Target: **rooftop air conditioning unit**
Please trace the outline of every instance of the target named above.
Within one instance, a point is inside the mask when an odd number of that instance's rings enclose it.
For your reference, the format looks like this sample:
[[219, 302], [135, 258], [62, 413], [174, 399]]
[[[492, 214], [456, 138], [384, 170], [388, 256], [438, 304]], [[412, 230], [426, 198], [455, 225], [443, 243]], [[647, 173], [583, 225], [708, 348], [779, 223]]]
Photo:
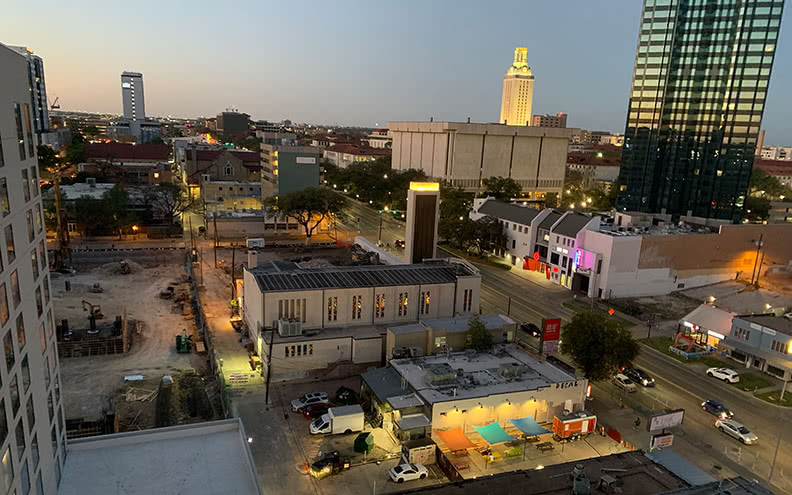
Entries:
[[299, 336], [303, 334], [302, 327], [302, 322], [294, 319], [279, 319], [278, 322], [278, 332], [280, 336], [284, 337], [295, 336]]

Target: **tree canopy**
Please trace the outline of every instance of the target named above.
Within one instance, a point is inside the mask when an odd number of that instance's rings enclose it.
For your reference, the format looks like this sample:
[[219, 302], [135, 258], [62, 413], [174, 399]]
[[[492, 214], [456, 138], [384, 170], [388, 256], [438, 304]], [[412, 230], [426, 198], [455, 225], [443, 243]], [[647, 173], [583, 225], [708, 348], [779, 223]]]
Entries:
[[521, 192], [521, 188], [517, 182], [514, 179], [501, 177], [492, 177], [483, 179], [483, 183], [486, 190], [484, 194], [486, 196], [491, 196], [498, 200], [507, 201], [520, 196]]
[[299, 224], [303, 226], [306, 237], [306, 243], [310, 242], [314, 230], [327, 218], [342, 211], [344, 201], [343, 196], [326, 188], [307, 188], [283, 195], [267, 198], [264, 202], [265, 207], [294, 219]]
[[585, 377], [590, 380], [597, 381], [609, 379], [622, 366], [630, 366], [639, 353], [639, 344], [634, 340], [630, 331], [626, 329], [617, 321], [594, 312], [584, 312], [576, 314], [568, 324], [564, 325], [561, 335], [561, 349], [563, 353], [569, 354], [583, 371]]
[[493, 344], [493, 340], [492, 336], [484, 324], [478, 316], [479, 315], [474, 315], [469, 322], [467, 331], [466, 332], [466, 338], [468, 346], [478, 351], [485, 351], [491, 348]]
[[406, 199], [410, 181], [424, 181], [427, 177], [423, 171], [415, 169], [403, 170], [391, 170], [391, 156], [382, 156], [371, 162], [359, 162], [353, 163], [342, 169], [326, 161], [322, 162], [325, 186], [336, 191], [344, 191], [361, 201], [368, 202], [378, 209], [383, 209], [386, 205], [395, 216], [403, 213], [406, 208]]
[[152, 209], [155, 214], [163, 217], [169, 224], [173, 224], [174, 220], [189, 209], [194, 206], [194, 200], [186, 191], [185, 186], [178, 184], [166, 182], [143, 190], [147, 203]]

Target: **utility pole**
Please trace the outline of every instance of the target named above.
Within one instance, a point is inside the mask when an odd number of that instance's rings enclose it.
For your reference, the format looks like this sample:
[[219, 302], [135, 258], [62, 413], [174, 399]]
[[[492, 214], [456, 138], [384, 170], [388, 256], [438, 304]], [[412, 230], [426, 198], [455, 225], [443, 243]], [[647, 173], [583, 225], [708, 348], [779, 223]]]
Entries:
[[236, 296], [235, 273], [235, 248], [236, 244], [232, 242], [232, 254], [231, 275], [232, 285], [231, 298], [236, 300]]
[[751, 282], [752, 286], [754, 283], [754, 277], [756, 273], [757, 264], [759, 259], [759, 253], [762, 247], [763, 243], [763, 232], [760, 236], [758, 241], [755, 241], [757, 247], [756, 252], [755, 262], [752, 273]]
[[199, 260], [198, 258], [199, 264], [200, 284], [202, 288], [204, 284], [203, 273], [203, 267], [202, 248], [203, 247], [199, 248]]
[[651, 313], [649, 316], [648, 321], [647, 319], [648, 333], [647, 338], [651, 338], [651, 332], [652, 328], [655, 323], [655, 313]]
[[269, 396], [271, 376], [272, 372], [273, 353], [273, 349], [275, 330], [274, 326], [271, 331], [270, 341], [268, 353], [268, 362], [266, 383], [265, 400], [265, 405], [269, 403]]
[[218, 234], [216, 220], [216, 211], [212, 213], [213, 220], [214, 236], [214, 265], [216, 269], [217, 267], [217, 254], [218, 238]]
[[762, 250], [762, 251], [756, 275], [755, 287], [758, 289], [759, 287], [759, 281], [761, 276], [761, 272], [763, 265], [765, 254], [765, 250]]
[[378, 241], [377, 245], [379, 246], [381, 244], [382, 230], [382, 212], [380, 209], [379, 216], [379, 220], [378, 237]]

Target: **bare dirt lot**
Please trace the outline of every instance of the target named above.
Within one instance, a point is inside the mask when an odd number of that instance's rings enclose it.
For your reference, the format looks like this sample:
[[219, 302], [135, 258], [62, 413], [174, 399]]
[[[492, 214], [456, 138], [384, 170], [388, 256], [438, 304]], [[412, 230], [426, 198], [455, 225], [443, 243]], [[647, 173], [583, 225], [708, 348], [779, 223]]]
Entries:
[[[131, 274], [120, 274], [118, 261], [87, 269], [80, 269], [74, 274], [52, 274], [55, 316], [57, 322], [68, 318], [70, 328], [88, 327], [88, 312], [83, 310], [82, 299], [101, 307], [105, 322], [111, 322], [126, 310], [130, 328], [135, 330], [133, 345], [128, 353], [117, 355], [68, 358], [61, 359], [61, 373], [64, 384], [66, 418], [101, 419], [103, 415], [114, 411], [118, 395], [127, 391], [130, 385], [124, 383], [124, 376], [142, 374], [146, 379], [146, 389], [155, 388], [162, 375], [177, 375], [194, 372], [201, 374], [205, 372], [206, 358], [195, 353], [178, 354], [175, 349], [175, 336], [186, 329], [189, 335], [195, 330], [191, 313], [174, 312], [173, 302], [159, 298], [160, 291], [173, 284], [177, 284], [179, 288], [188, 288], [183, 265], [176, 263], [163, 263], [144, 266], [130, 261]], [[101, 284], [103, 292], [95, 293], [90, 290], [95, 283]], [[64, 291], [67, 279], [71, 284], [71, 292]]]

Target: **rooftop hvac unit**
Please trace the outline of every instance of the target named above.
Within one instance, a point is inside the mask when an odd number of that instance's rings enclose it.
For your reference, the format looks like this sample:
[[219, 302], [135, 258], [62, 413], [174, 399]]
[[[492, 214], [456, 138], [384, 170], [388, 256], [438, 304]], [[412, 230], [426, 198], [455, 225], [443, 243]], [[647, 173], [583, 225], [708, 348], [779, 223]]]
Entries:
[[279, 319], [278, 322], [278, 331], [279, 335], [283, 337], [294, 336], [298, 336], [302, 335], [302, 322], [294, 319]]

